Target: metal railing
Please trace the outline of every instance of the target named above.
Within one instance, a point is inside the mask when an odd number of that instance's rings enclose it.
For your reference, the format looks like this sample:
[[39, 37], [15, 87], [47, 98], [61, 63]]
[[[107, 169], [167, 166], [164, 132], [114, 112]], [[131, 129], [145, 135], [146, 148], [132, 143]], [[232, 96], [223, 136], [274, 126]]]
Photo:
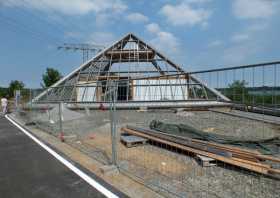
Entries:
[[190, 74], [198, 77], [208, 85], [220, 91], [224, 95], [231, 99], [231, 103], [236, 104], [237, 107], [242, 108], [246, 107], [247, 110], [253, 110], [253, 108], [256, 112], [263, 111], [268, 113], [271, 112], [272, 114], [277, 113], [280, 101], [280, 61], [274, 62], [259, 64], [230, 67], [216, 69], [191, 72]]

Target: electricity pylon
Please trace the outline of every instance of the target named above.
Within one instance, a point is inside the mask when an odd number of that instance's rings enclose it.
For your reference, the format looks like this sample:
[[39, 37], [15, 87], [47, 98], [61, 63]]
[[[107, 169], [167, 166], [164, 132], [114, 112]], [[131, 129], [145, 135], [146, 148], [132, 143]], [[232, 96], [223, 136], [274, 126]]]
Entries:
[[89, 60], [90, 56], [95, 54], [103, 50], [105, 47], [101, 45], [91, 44], [74, 44], [64, 43], [63, 46], [59, 46], [58, 49], [63, 49], [67, 51], [69, 50], [78, 51], [82, 51], [82, 53], [83, 63]]

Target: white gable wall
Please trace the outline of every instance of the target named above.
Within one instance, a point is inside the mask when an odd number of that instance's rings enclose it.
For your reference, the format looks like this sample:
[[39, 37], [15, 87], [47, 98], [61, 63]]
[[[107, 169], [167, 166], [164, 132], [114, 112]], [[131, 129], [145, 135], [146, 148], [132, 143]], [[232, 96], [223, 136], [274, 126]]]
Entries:
[[[187, 80], [183, 79], [162, 79], [160, 80], [136, 80], [132, 83], [134, 84], [133, 91], [133, 95], [132, 97], [134, 101], [153, 101], [172, 100], [186, 100], [188, 97], [187, 86], [185, 85]], [[156, 86], [148, 86], [150, 85], [158, 85]], [[173, 87], [172, 84], [176, 84]], [[178, 84], [184, 84], [182, 86]], [[143, 85], [145, 86], [140, 86]]]

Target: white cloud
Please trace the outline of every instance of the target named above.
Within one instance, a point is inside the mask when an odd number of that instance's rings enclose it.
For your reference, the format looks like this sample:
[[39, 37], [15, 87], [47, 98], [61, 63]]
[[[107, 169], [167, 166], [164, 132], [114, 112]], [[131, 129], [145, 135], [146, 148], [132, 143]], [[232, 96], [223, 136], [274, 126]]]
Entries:
[[126, 17], [127, 20], [133, 23], [139, 23], [148, 22], [149, 20], [150, 19], [146, 16], [140, 13], [130, 13], [132, 14], [128, 14]]
[[208, 45], [208, 47], [212, 48], [213, 47], [218, 47], [223, 45], [224, 44], [223, 41], [219, 40], [217, 40], [210, 42]]
[[71, 32], [65, 32], [64, 35], [66, 38], [77, 38], [81, 37], [81, 33], [77, 32], [74, 32], [70, 31]]
[[251, 24], [247, 29], [247, 31], [254, 32], [266, 30], [268, 28], [268, 24], [266, 23], [261, 23], [259, 22], [255, 24]]
[[166, 52], [170, 54], [175, 53], [178, 51], [179, 45], [178, 39], [172, 34], [173, 33], [167, 32], [162, 31], [157, 33], [156, 38], [152, 39], [151, 41], [152, 45], [153, 45], [159, 49]]
[[160, 32], [160, 28], [158, 24], [156, 23], [151, 23], [147, 25], [146, 28], [150, 33], [156, 33]]
[[115, 35], [109, 32], [93, 32], [90, 36], [88, 41], [87, 42], [101, 45], [105, 46], [105, 47], [113, 43], [116, 39]]
[[201, 3], [199, 4], [203, 3], [207, 3], [213, 0], [183, 0], [187, 3], [196, 3], [198, 4]]
[[244, 61], [248, 60], [260, 50], [257, 45], [247, 43], [243, 45], [236, 45], [228, 48], [223, 51], [224, 54], [223, 59], [226, 62], [224, 63], [233, 64], [240, 64], [244, 63]]
[[95, 20], [95, 25], [97, 25], [99, 27], [107, 26], [110, 25], [115, 22], [116, 19], [119, 19], [119, 16], [115, 14], [107, 13], [103, 12], [105, 13], [100, 13], [96, 15]]
[[20, 6], [28, 7], [32, 9], [36, 9], [42, 11], [48, 11], [52, 10], [66, 15], [79, 15], [86, 14], [90, 12], [97, 12], [95, 13], [104, 12], [116, 12], [114, 13], [122, 12], [127, 9], [127, 5], [121, 0], [66, 0], [24, 0], [26, 1], [20, 0], [7, 0], [1, 3], [4, 5], [13, 7], [16, 6], [22, 7]]
[[242, 42], [250, 39], [250, 38], [249, 34], [243, 33], [239, 34], [236, 34], [232, 36], [231, 40], [234, 42]]
[[[209, 2], [209, 0], [186, 0], [176, 5], [167, 4], [163, 6], [160, 12], [162, 14], [166, 17], [168, 22], [175, 26], [184, 26], [182, 25], [192, 26], [200, 24], [202, 24], [204, 27], [212, 13], [210, 10], [205, 8], [199, 7], [200, 5], [198, 4]], [[193, 4], [197, 4], [194, 7]]]
[[269, 0], [234, 0], [232, 6], [234, 15], [238, 18], [241, 19], [257, 19], [268, 18], [275, 14], [276, 13], [278, 8], [279, 8], [279, 1]]
[[154, 35], [155, 37], [150, 41], [152, 45], [156, 47], [158, 49], [165, 52], [170, 55], [178, 54], [178, 53], [180, 46], [178, 39], [171, 33], [170, 32], [162, 31], [159, 25], [155, 23], [151, 23], [147, 25], [146, 26], [146, 30]]

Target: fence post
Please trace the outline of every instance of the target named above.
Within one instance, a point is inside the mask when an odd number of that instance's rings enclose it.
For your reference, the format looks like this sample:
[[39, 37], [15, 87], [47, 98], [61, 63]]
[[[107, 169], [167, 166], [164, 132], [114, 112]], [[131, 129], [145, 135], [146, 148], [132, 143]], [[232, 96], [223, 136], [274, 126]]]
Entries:
[[[50, 109], [50, 103], [48, 102], [47, 105], [47, 111], [48, 117], [48, 121], [51, 122], [51, 118]], [[49, 90], [47, 89], [46, 88], [47, 100], [48, 101], [49, 101]]]
[[32, 102], [33, 98], [32, 89], [30, 87], [29, 92], [29, 98], [30, 108], [32, 108], [32, 104], [33, 100]]
[[21, 97], [21, 90], [15, 90], [14, 93], [14, 102], [15, 112], [19, 112], [20, 101]]
[[116, 90], [115, 83], [113, 83], [111, 87], [113, 88], [111, 94], [110, 110], [111, 124], [111, 133], [112, 151], [112, 163], [113, 165], [117, 165], [117, 151], [116, 144], [117, 146], [116, 127], [116, 117], [115, 112], [116, 114], [116, 108], [115, 104], [116, 100]]
[[29, 90], [29, 111], [30, 113], [29, 118], [29, 122], [31, 122], [32, 121], [33, 113], [34, 115], [33, 110], [33, 95], [31, 87]]
[[59, 102], [59, 137], [62, 142], [64, 142], [63, 126], [62, 120], [63, 122], [62, 117], [62, 102]]

